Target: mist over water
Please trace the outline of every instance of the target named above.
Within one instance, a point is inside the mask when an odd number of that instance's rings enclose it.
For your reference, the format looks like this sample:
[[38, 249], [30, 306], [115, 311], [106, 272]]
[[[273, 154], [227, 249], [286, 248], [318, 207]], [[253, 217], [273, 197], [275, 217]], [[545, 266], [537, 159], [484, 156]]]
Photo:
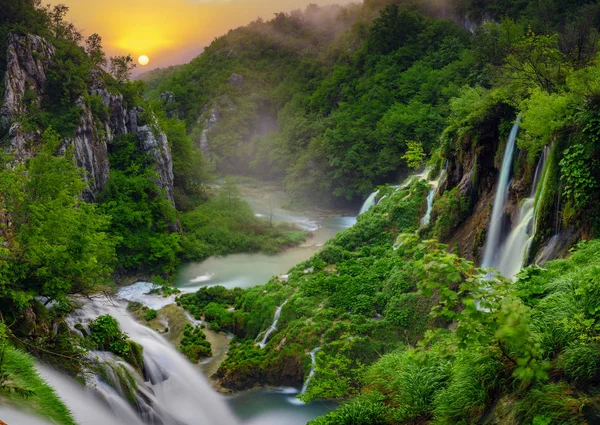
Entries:
[[303, 243], [297, 247], [293, 247], [275, 255], [256, 253], [235, 254], [209, 258], [205, 261], [188, 263], [181, 266], [176, 277], [176, 287], [185, 293], [196, 292], [200, 287], [220, 285], [230, 289], [237, 287], [247, 288], [263, 284], [269, 281], [272, 277], [284, 275], [297, 264], [310, 258], [323, 247], [326, 242], [342, 230], [352, 227], [356, 222], [356, 217], [349, 212], [345, 214], [315, 211], [293, 211], [282, 208], [288, 201], [287, 195], [279, 191], [264, 193], [253, 191], [246, 191], [242, 195], [259, 217], [271, 220], [275, 223], [280, 222], [292, 223], [298, 227], [311, 233], [310, 237]]

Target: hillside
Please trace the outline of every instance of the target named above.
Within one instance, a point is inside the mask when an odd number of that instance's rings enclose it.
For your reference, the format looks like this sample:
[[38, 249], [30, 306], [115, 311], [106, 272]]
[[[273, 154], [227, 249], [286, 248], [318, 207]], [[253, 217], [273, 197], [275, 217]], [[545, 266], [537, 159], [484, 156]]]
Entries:
[[[568, 12], [550, 2], [507, 4], [495, 2], [482, 9], [470, 4], [453, 4], [450, 21], [441, 19], [424, 5], [390, 3], [373, 21], [362, 20], [336, 37], [327, 51], [343, 46], [324, 75], [277, 74], [285, 66], [266, 67], [255, 55], [262, 50], [233, 48], [242, 39], [248, 44], [272, 35], [279, 18], [236, 30], [215, 41], [199, 58], [150, 82], [150, 96], [169, 95], [169, 103], [219, 170], [285, 179], [287, 189], [300, 202], [364, 199], [377, 188], [373, 209], [358, 217], [358, 223], [329, 242], [317, 256], [291, 270], [288, 279], [277, 278], [241, 294], [210, 288], [179, 298], [182, 306], [238, 337], [216, 376], [222, 386], [236, 391], [262, 385], [308, 385], [303, 400], [336, 399], [346, 403], [316, 424], [465, 423], [596, 423], [597, 415], [598, 358], [594, 293], [598, 227], [598, 83], [598, 5], [586, 2], [572, 3]], [[425, 183], [377, 187], [383, 183], [399, 183], [411, 168], [426, 168]], [[259, 134], [256, 124], [263, 121], [266, 111], [278, 118], [269, 135]], [[200, 101], [183, 104], [177, 100], [193, 85]], [[287, 22], [311, 22], [306, 16], [290, 14]], [[264, 85], [257, 91], [252, 73], [260, 72]], [[504, 274], [491, 276], [477, 266], [497, 268]], [[290, 57], [308, 60], [306, 51], [300, 49]], [[302, 37], [278, 34], [287, 44]], [[303, 80], [288, 98], [279, 95]], [[211, 85], [197, 84], [205, 74]], [[269, 331], [275, 313], [277, 329]]]

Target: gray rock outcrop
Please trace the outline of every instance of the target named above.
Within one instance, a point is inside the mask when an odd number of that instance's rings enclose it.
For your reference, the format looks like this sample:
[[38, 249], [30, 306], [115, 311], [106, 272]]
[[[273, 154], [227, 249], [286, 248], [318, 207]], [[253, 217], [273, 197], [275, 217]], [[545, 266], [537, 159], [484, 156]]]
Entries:
[[229, 84], [233, 87], [239, 88], [243, 86], [244, 82], [244, 78], [242, 75], [234, 73], [229, 78]]
[[[174, 204], [172, 159], [167, 137], [160, 129], [153, 114], [148, 114], [153, 124], [138, 126], [140, 115], [144, 110], [138, 107], [129, 108], [121, 94], [111, 93], [106, 86], [103, 73], [100, 69], [94, 69], [90, 76], [89, 94], [100, 98], [108, 112], [107, 116], [97, 117], [82, 97], [76, 102], [81, 111], [79, 125], [72, 138], [65, 140], [62, 146], [63, 150], [69, 146], [73, 147], [76, 163], [86, 171], [87, 188], [83, 194], [85, 200], [94, 201], [97, 195], [104, 187], [108, 179], [110, 168], [108, 153], [110, 145], [116, 136], [127, 134], [135, 134], [143, 150], [154, 158], [158, 177], [156, 182], [158, 186], [164, 190], [168, 199]], [[4, 100], [0, 109], [0, 126], [9, 129], [10, 148], [16, 160], [24, 160], [35, 155], [41, 139], [41, 131], [26, 131], [18, 119], [26, 114], [34, 114], [39, 112], [47, 84], [47, 75], [52, 63], [55, 52], [54, 46], [39, 36], [9, 34], [8, 39], [7, 62]]]

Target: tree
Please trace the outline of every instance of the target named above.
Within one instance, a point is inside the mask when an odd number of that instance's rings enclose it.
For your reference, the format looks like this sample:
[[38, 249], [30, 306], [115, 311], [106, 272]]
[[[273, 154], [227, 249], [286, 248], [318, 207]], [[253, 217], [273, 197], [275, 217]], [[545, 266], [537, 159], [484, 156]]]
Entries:
[[136, 68], [136, 64], [134, 63], [133, 59], [129, 53], [128, 55], [124, 56], [116, 56], [110, 58], [110, 65], [109, 69], [111, 74], [118, 82], [123, 83], [130, 79], [131, 71]]
[[46, 11], [50, 21], [50, 28], [54, 35], [58, 39], [62, 39], [78, 44], [83, 39], [81, 32], [70, 22], [65, 22], [64, 18], [69, 11], [69, 7], [63, 4], [59, 4], [53, 7], [47, 6]]
[[424, 159], [426, 155], [423, 149], [421, 142], [415, 141], [407, 141], [407, 151], [402, 157], [410, 168], [415, 169], [419, 168]]
[[86, 41], [86, 52], [90, 57], [94, 66], [98, 67], [106, 65], [106, 58], [102, 46], [102, 37], [96, 33], [90, 35]]
[[105, 233], [109, 226], [110, 218], [97, 212], [96, 206], [80, 201], [80, 195], [85, 186], [81, 171], [74, 162], [70, 148], [65, 155], [55, 156], [60, 144], [59, 136], [51, 127], [43, 133], [44, 146], [38, 154], [28, 162], [27, 167], [16, 167], [6, 164], [2, 173], [4, 183], [12, 183], [13, 187], [0, 186], [8, 213], [12, 218], [13, 231], [5, 234], [12, 239], [12, 252], [3, 268], [3, 276], [8, 277], [8, 281], [0, 290], [0, 300], [12, 299], [9, 304], [17, 310], [25, 306], [32, 295], [46, 297], [48, 302], [53, 300], [66, 301], [69, 294], [93, 292], [96, 286], [111, 275], [116, 242]]

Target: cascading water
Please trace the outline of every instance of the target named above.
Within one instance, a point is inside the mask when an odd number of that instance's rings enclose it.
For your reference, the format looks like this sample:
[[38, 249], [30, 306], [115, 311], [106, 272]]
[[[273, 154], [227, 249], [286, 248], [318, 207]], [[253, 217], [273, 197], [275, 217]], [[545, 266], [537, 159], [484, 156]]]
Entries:
[[311, 358], [311, 369], [307, 378], [305, 381], [300, 394], [304, 395], [306, 392], [308, 388], [308, 386], [315, 374], [316, 364], [316, 355], [318, 351], [320, 351], [321, 347], [316, 347], [318, 348], [313, 349], [309, 354]]
[[492, 215], [488, 230], [483, 259], [481, 267], [495, 267], [499, 256], [499, 251], [502, 240], [502, 225], [505, 206], [508, 196], [510, 174], [515, 147], [516, 138], [518, 133], [520, 118], [517, 119], [511, 130], [505, 151], [492, 211]]
[[69, 409], [78, 425], [97, 425], [112, 424], [145, 425], [128, 402], [109, 386], [95, 376], [93, 377], [94, 383], [85, 388], [69, 377], [51, 368], [41, 365], [36, 365], [41, 377], [51, 386]]
[[427, 209], [425, 214], [421, 220], [421, 227], [425, 227], [429, 225], [431, 219], [431, 215], [433, 207], [433, 202], [436, 194], [437, 194], [440, 184], [440, 183], [445, 176], [446, 171], [447, 170], [443, 169], [437, 179], [429, 182], [431, 188], [428, 194], [427, 199]]
[[495, 262], [492, 266], [500, 272], [505, 277], [512, 278], [521, 270], [529, 255], [529, 249], [533, 241], [536, 229], [536, 194], [540, 185], [542, 192], [538, 198], [538, 200], [542, 197], [545, 184], [542, 178], [546, 161], [549, 154], [549, 148], [545, 147], [536, 167], [532, 186], [529, 197], [523, 200], [520, 210], [517, 225], [513, 228], [505, 242], [501, 248]]
[[260, 348], [265, 348], [266, 344], [267, 344], [268, 338], [272, 332], [274, 332], [277, 328], [277, 324], [279, 320], [281, 313], [282, 309], [284, 306], [289, 300], [287, 300], [277, 308], [274, 316], [274, 320], [272, 324], [267, 330], [264, 335], [263, 338], [259, 344], [258, 344]]
[[[49, 376], [50, 384], [55, 387], [65, 403], [75, 414], [80, 424], [91, 425], [110, 423], [133, 425], [152, 424], [174, 425], [219, 424], [232, 425], [237, 423], [225, 404], [224, 400], [212, 391], [211, 387], [199, 370], [196, 369], [159, 334], [151, 329], [136, 322], [125, 310], [125, 305], [122, 301], [97, 298], [85, 302], [81, 308], [68, 318], [68, 322], [72, 327], [76, 323], [81, 323], [84, 327], [92, 320], [101, 315], [109, 314], [117, 319], [122, 330], [129, 335], [130, 339], [143, 347], [144, 365], [144, 377], [123, 361], [107, 353], [93, 353], [97, 365], [104, 368], [103, 372], [96, 375], [85, 390], [57, 373], [42, 369], [43, 376]], [[133, 401], [131, 392], [120, 390], [114, 381], [119, 381], [119, 368], [123, 368], [135, 379], [137, 389]], [[104, 412], [87, 408], [89, 398], [100, 398], [108, 408], [104, 407]]]
[[[427, 180], [431, 170], [430, 167], [426, 167], [421, 173], [411, 175], [400, 185], [388, 186], [389, 188], [397, 190], [402, 190], [408, 188], [414, 181]], [[360, 215], [364, 213], [369, 210], [380, 202], [388, 196], [385, 195], [378, 199], [379, 193], [380, 195], [380, 190], [376, 190], [370, 194], [370, 196], [366, 199], [361, 208], [359, 214]]]
[[41, 418], [36, 415], [18, 410], [13, 407], [6, 405], [2, 405], [4, 406], [0, 406], [0, 419], [7, 424], [36, 425], [53, 425], [52, 423], [45, 420]]
[[365, 201], [362, 206], [360, 210], [359, 215], [363, 214], [364, 213], [377, 204], [377, 197], [381, 191], [377, 190], [370, 194], [370, 195]]
[[531, 226], [534, 215], [534, 206], [535, 200], [531, 198], [526, 198], [522, 203], [519, 214], [519, 220], [517, 225], [511, 232], [505, 243], [500, 251], [500, 256], [496, 263], [493, 267], [499, 271], [504, 277], [512, 278], [519, 272], [523, 265], [525, 254], [528, 250], [530, 243]]

